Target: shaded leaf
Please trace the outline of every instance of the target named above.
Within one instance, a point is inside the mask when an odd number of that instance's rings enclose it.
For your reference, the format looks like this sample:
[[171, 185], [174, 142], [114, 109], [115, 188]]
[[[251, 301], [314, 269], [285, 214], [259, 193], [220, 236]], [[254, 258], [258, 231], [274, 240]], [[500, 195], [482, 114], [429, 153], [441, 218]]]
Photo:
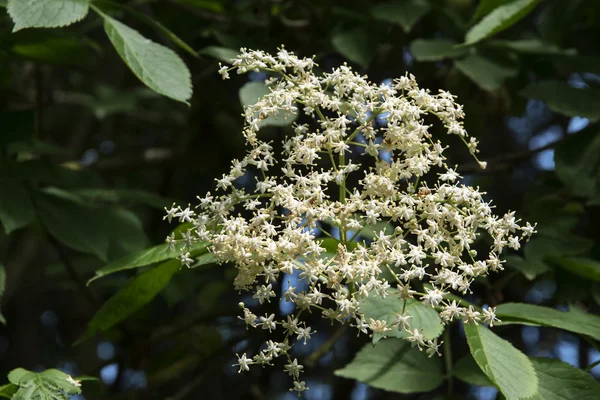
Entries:
[[503, 324], [518, 324], [533, 323], [545, 326], [561, 329], [580, 334], [587, 335], [597, 340], [600, 340], [600, 317], [572, 308], [566, 312], [557, 310], [552, 308], [522, 303], [506, 303], [498, 306], [496, 310], [497, 317], [501, 319]]
[[555, 167], [557, 176], [570, 192], [577, 196], [586, 197], [593, 197], [600, 193], [600, 180], [599, 176], [600, 168], [600, 134], [594, 130], [585, 130], [568, 137], [556, 147], [555, 156]]
[[498, 388], [507, 399], [519, 399], [535, 396], [538, 392], [538, 380], [532, 364], [527, 357], [510, 343], [483, 326], [468, 322], [464, 327], [467, 340], [471, 353], [477, 364], [485, 374]]
[[348, 364], [343, 368], [335, 371], [335, 375], [347, 378], [355, 379], [376, 388], [402, 393], [418, 393], [431, 391], [438, 387], [444, 380], [442, 372], [441, 361], [437, 357], [428, 358], [424, 352], [420, 352], [417, 348], [412, 348], [407, 341], [396, 339], [390, 339], [379, 343], [375, 346], [367, 344], [358, 352], [352, 362]]
[[9, 234], [15, 230], [26, 226], [33, 222], [35, 218], [35, 210], [28, 191], [26, 187], [19, 180], [6, 177], [0, 177], [0, 222], [6, 234]]
[[110, 239], [105, 230], [102, 219], [95, 209], [87, 206], [77, 200], [78, 198], [62, 191], [56, 190], [51, 192], [47, 191], [38, 193], [34, 200], [40, 220], [49, 233], [65, 245], [81, 252], [98, 256], [101, 260], [106, 260], [110, 243]]
[[502, 65], [482, 56], [476, 55], [471, 55], [465, 58], [455, 60], [455, 67], [479, 86], [483, 89], [489, 91], [493, 91], [499, 88], [506, 79], [516, 76], [520, 70], [511, 66]]
[[519, 53], [535, 55], [573, 55], [578, 52], [574, 49], [563, 49], [553, 44], [544, 42], [544, 41], [537, 39], [525, 39], [521, 40], [496, 40], [489, 43], [489, 46], [500, 48], [508, 49]]
[[15, 23], [13, 31], [17, 31], [24, 28], [37, 27], [60, 27], [72, 24], [82, 19], [87, 15], [89, 7], [89, 0], [8, 0], [7, 11]]
[[192, 92], [191, 74], [186, 65], [175, 52], [142, 36], [139, 32], [116, 20], [102, 13], [105, 31], [113, 45], [123, 60], [140, 80], [150, 88], [158, 93], [175, 100], [186, 103], [191, 98]]
[[93, 202], [118, 203], [134, 203], [147, 205], [162, 210], [173, 203], [174, 200], [166, 199], [150, 192], [132, 189], [117, 189], [92, 188], [88, 189], [79, 189], [71, 190], [71, 192], [81, 197]]
[[550, 270], [549, 266], [540, 259], [527, 260], [519, 256], [514, 255], [510, 255], [505, 257], [507, 266], [519, 271], [530, 281], [536, 278], [537, 276], [549, 271]]
[[530, 358], [538, 376], [540, 397], [544, 400], [569, 400], [573, 399], [582, 400], [592, 400], [597, 399], [600, 392], [600, 384], [589, 374], [584, 371], [569, 364], [556, 359], [542, 358]]
[[[433, 308], [413, 299], [408, 299], [405, 308], [403, 306], [405, 301], [393, 294], [389, 294], [385, 299], [373, 293], [361, 302], [361, 308], [366, 319], [383, 320], [391, 324], [395, 318], [394, 313], [402, 313], [403, 308], [407, 314], [412, 316], [409, 322], [412, 329], [416, 329], [420, 330], [424, 337], [428, 340], [436, 338], [443, 332], [443, 325], [438, 313]], [[401, 331], [394, 327], [391, 331], [385, 333], [386, 337], [404, 338], [409, 335], [405, 331]], [[379, 342], [384, 336], [380, 334], [373, 334], [373, 343]]]
[[579, 276], [596, 282], [600, 282], [600, 263], [592, 259], [580, 257], [553, 257], [549, 260], [554, 264]]
[[[87, 282], [88, 285], [95, 280], [113, 273], [141, 267], [151, 264], [175, 258], [180, 255], [181, 250], [177, 248], [171, 250], [168, 244], [162, 244], [157, 246], [130, 254], [122, 258], [108, 264], [95, 272], [95, 276]], [[196, 242], [189, 250], [192, 256], [197, 256], [207, 251], [208, 243], [204, 242]]]
[[147, 304], [168, 284], [172, 277], [180, 268], [181, 263], [177, 260], [170, 260], [159, 265], [131, 280], [128, 284], [109, 299], [97, 312], [89, 323], [85, 333], [78, 343], [97, 334], [108, 330]]
[[232, 59], [233, 59], [239, 55], [239, 52], [240, 51], [224, 47], [216, 46], [209, 46], [200, 50], [198, 54], [212, 57], [220, 61], [227, 63], [231, 63]]
[[431, 8], [430, 2], [423, 0], [393, 0], [379, 4], [372, 8], [372, 13], [373, 17], [380, 20], [398, 24], [402, 27], [405, 32], [409, 32], [412, 28]]
[[357, 28], [356, 29], [338, 32], [332, 36], [332, 44], [335, 50], [349, 60], [359, 65], [364, 68], [368, 66], [374, 57], [375, 53], [375, 46], [369, 40], [369, 34], [365, 29]]
[[505, 4], [500, 5], [494, 9], [468, 31], [465, 38], [465, 44], [472, 44], [494, 35], [510, 27], [531, 12], [540, 0], [516, 0]]
[[60, 37], [47, 36], [47, 34], [34, 40], [19, 41], [9, 49], [12, 53], [34, 61], [56, 64], [72, 65], [75, 64], [83, 64], [87, 62], [91, 53], [92, 45], [88, 41], [76, 38]]
[[72, 377], [65, 373], [56, 369], [49, 369], [40, 373], [32, 372], [22, 368], [18, 368], [8, 373], [8, 378], [11, 383], [17, 385], [19, 388], [12, 398], [14, 400], [68, 400], [70, 395], [82, 393], [80, 389], [76, 384]]
[[16, 393], [18, 389], [18, 385], [12, 383], [11, 383], [1, 386], [0, 387], [0, 397], [7, 398], [12, 398], [15, 393]]
[[577, 116], [587, 118], [594, 121], [600, 118], [600, 89], [596, 88], [575, 88], [570, 86], [567, 82], [557, 81], [543, 81], [531, 84], [521, 91], [520, 94], [528, 98], [538, 99], [544, 101], [549, 108], [558, 113], [569, 116]]
[[452, 372], [455, 377], [469, 384], [479, 386], [494, 386], [483, 372], [479, 367], [474, 359], [471, 355], [466, 355], [457, 361], [453, 367]]
[[[271, 91], [268, 86], [261, 82], [248, 82], [240, 89], [239, 94], [240, 101], [243, 106], [246, 107], [254, 104]], [[277, 115], [272, 115], [260, 121], [258, 126], [287, 126], [293, 123], [297, 119], [297, 114], [290, 114], [280, 110]]]
[[501, 5], [502, 5], [510, 2], [514, 0], [483, 0], [479, 2], [479, 3], [475, 11], [475, 13], [472, 19], [474, 22], [482, 18]]
[[461, 47], [457, 48], [455, 47], [456, 43], [446, 39], [417, 39], [411, 43], [410, 48], [413, 55], [417, 61], [440, 61], [446, 58], [452, 58], [464, 56], [467, 50]]

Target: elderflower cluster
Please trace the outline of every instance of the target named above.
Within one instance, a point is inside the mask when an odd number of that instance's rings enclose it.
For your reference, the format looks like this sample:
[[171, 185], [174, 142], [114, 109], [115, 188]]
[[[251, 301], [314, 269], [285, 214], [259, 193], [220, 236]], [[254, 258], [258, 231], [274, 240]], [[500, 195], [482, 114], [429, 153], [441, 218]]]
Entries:
[[[445, 298], [451, 291], [467, 293], [474, 279], [502, 269], [501, 253], [507, 248], [517, 249], [534, 231], [534, 225], [520, 225], [513, 212], [498, 217], [477, 188], [461, 185], [459, 174], [445, 163], [444, 146], [430, 135], [428, 122], [439, 121], [446, 131], [464, 142], [469, 152], [476, 158], [477, 142], [463, 129], [463, 109], [449, 92], [432, 93], [419, 87], [412, 74], [398, 78], [390, 85], [375, 85], [345, 65], [317, 76], [313, 58], [300, 58], [282, 48], [274, 55], [243, 49], [230, 68], [224, 65], [219, 71], [225, 80], [233, 69], [239, 73], [260, 70], [271, 74], [266, 83], [271, 91], [253, 105], [246, 107], [244, 132], [248, 152], [243, 159], [233, 161], [230, 172], [217, 179], [216, 191], [200, 199], [195, 211], [173, 206], [165, 217], [193, 222], [193, 229], [184, 235], [181, 261], [189, 266], [193, 260], [185, 249], [195, 241], [211, 242], [210, 251], [220, 263], [233, 263], [238, 271], [234, 284], [239, 291], [250, 291], [261, 305], [279, 297], [295, 304], [295, 314], [279, 321], [274, 314], [256, 315], [241, 302], [242, 318], [248, 327], [280, 332], [281, 342], [268, 341], [258, 354], [237, 356], [240, 373], [255, 364], [270, 365], [282, 355], [287, 360], [284, 369], [295, 380], [293, 389], [299, 392], [307, 389], [300, 376], [304, 367], [289, 355], [293, 345], [308, 341], [315, 331], [302, 320], [303, 313], [317, 311], [326, 319], [354, 325], [359, 332], [384, 334], [394, 328], [407, 331], [407, 340], [430, 355], [438, 353], [438, 341], [426, 339], [401, 306], [393, 321], [366, 319], [360, 307], [364, 298], [395, 294], [405, 300], [415, 298], [435, 308], [446, 324], [456, 319], [493, 324], [496, 320], [493, 307], [481, 312]], [[258, 135], [267, 118], [297, 118], [281, 146], [262, 140]], [[301, 291], [291, 285], [282, 293], [276, 293], [281, 276], [296, 272], [309, 288]], [[480, 235], [488, 236], [489, 247], [482, 253], [473, 249]], [[253, 178], [252, 189], [246, 189], [237, 183], [242, 176]], [[386, 124], [374, 124], [376, 116], [384, 116]], [[362, 236], [365, 231], [375, 232], [369, 236]], [[377, 229], [385, 224], [390, 229]]]

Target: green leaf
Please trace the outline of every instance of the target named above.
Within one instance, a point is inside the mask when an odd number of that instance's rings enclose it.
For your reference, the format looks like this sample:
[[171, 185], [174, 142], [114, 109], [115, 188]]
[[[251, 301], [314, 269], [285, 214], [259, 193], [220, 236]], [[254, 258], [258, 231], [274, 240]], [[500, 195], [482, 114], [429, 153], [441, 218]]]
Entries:
[[123, 288], [108, 300], [98, 311], [89, 323], [85, 333], [78, 343], [91, 337], [97, 334], [108, 330], [141, 308], [152, 300], [168, 284], [172, 277], [180, 268], [181, 263], [177, 260], [170, 260], [159, 265], [140, 275], [132, 280]]
[[412, 28], [424, 15], [428, 13], [431, 8], [430, 2], [423, 0], [393, 0], [379, 4], [372, 8], [372, 14], [374, 18], [384, 21], [398, 24], [402, 27], [404, 31], [408, 33]]
[[510, 255], [505, 257], [507, 266], [519, 271], [530, 281], [536, 278], [537, 276], [549, 271], [550, 270], [549, 266], [540, 259], [527, 260], [519, 256], [514, 255]]
[[76, 384], [75, 380], [69, 375], [56, 369], [49, 369], [39, 373], [29, 371], [22, 368], [18, 368], [8, 373], [8, 378], [11, 383], [19, 386], [19, 388], [12, 398], [14, 400], [68, 400], [71, 394], [81, 394], [81, 390]]
[[78, 201], [78, 198], [58, 190], [39, 193], [35, 198], [35, 203], [40, 220], [51, 235], [64, 244], [81, 252], [98, 256], [101, 260], [106, 260], [109, 248], [110, 239], [105, 230], [104, 222], [96, 209], [89, 207]]
[[473, 44], [498, 33], [510, 27], [530, 13], [535, 7], [540, 0], [516, 0], [502, 5], [495, 8], [467, 32], [465, 40], [465, 44]]
[[[239, 98], [242, 106], [246, 107], [254, 104], [264, 96], [270, 93], [270, 89], [263, 82], [248, 82], [239, 90]], [[281, 110], [276, 115], [272, 115], [258, 122], [260, 127], [267, 126], [287, 126], [293, 123], [297, 119], [297, 114], [288, 114]]]
[[479, 367], [474, 359], [471, 355], [466, 355], [457, 361], [452, 370], [453, 375], [457, 378], [469, 384], [479, 386], [494, 386], [483, 372]]
[[173, 200], [167, 199], [146, 191], [131, 189], [106, 189], [102, 188], [98, 189], [91, 188], [89, 189], [79, 189], [71, 190], [70, 192], [93, 202], [109, 203], [112, 204], [127, 203], [143, 204], [162, 210], [173, 203]]
[[207, 265], [215, 264], [217, 261], [215, 257], [212, 253], [205, 253], [195, 258], [195, 262], [189, 267], [192, 268], [196, 268]]
[[58, 37], [50, 36], [46, 33], [43, 35], [38, 35], [34, 38], [29, 38], [25, 40], [18, 40], [9, 50], [14, 54], [38, 62], [68, 65], [78, 65], [86, 63], [90, 57], [91, 51], [94, 47], [93, 43], [88, 40], [80, 38]]
[[500, 87], [506, 79], [516, 76], [519, 71], [517, 68], [497, 63], [479, 55], [471, 55], [465, 58], [455, 60], [455, 67], [479, 86], [483, 89], [489, 91], [494, 91]]
[[129, 210], [118, 207], [111, 207], [99, 210], [99, 215], [104, 226], [104, 230], [110, 239], [109, 250], [109, 258], [113, 259], [117, 257], [122, 257], [135, 251], [138, 251], [148, 246], [148, 239], [145, 233], [142, 223], [135, 213]]
[[401, 393], [419, 393], [431, 391], [438, 387], [445, 380], [442, 372], [441, 361], [437, 357], [428, 358], [426, 354], [411, 347], [409, 343], [403, 340], [391, 339], [379, 343], [375, 346], [367, 344], [358, 352], [353, 361], [341, 369], [335, 371], [335, 375], [360, 381], [376, 388]]
[[[412, 329], [422, 330], [423, 336], [428, 340], [437, 338], [443, 331], [443, 325], [438, 313], [433, 308], [413, 299], [408, 299], [405, 307], [403, 307], [404, 301], [391, 292], [385, 299], [373, 293], [361, 302], [361, 307], [366, 319], [372, 318], [375, 320], [384, 320], [390, 324], [394, 321], [394, 313], [402, 313], [403, 308], [407, 314], [412, 316], [409, 322]], [[404, 338], [409, 335], [405, 332], [395, 328], [384, 334], [388, 337]], [[373, 334], [373, 343], [377, 343], [385, 335], [377, 334]]]
[[0, 387], [0, 397], [7, 398], [12, 398], [15, 393], [16, 393], [18, 389], [18, 385], [12, 383], [11, 383], [1, 386]]
[[563, 49], [553, 44], [544, 42], [544, 41], [537, 39], [524, 39], [522, 40], [496, 40], [489, 43], [489, 47], [502, 48], [525, 54], [536, 55], [573, 55], [577, 53], [577, 49]]
[[471, 354], [483, 372], [498, 388], [507, 399], [521, 399], [531, 397], [538, 393], [538, 379], [532, 364], [527, 357], [510, 343], [483, 326], [472, 323], [466, 323], [464, 328]]
[[465, 55], [466, 49], [462, 47], [456, 48], [456, 43], [446, 39], [417, 39], [411, 43], [410, 48], [413, 55], [417, 61], [427, 62], [440, 61], [446, 58], [453, 58]]
[[365, 29], [357, 28], [356, 29], [343, 31], [337, 33], [331, 38], [334, 49], [350, 61], [354, 62], [364, 68], [368, 66], [374, 57], [375, 53], [375, 45], [369, 41], [369, 34]]
[[[87, 282], [88, 285], [95, 280], [108, 275], [118, 272], [141, 267], [151, 264], [175, 258], [182, 252], [177, 248], [171, 250], [168, 244], [162, 244], [157, 246], [130, 254], [122, 258], [108, 264], [95, 272], [95, 276]], [[192, 257], [197, 256], [207, 251], [208, 243], [204, 242], [197, 242], [189, 250]]]
[[600, 340], [600, 317], [571, 308], [568, 312], [560, 311], [552, 308], [522, 303], [506, 303], [498, 306], [496, 310], [497, 317], [501, 319], [503, 324], [520, 324], [533, 323], [545, 326], [557, 328], [584, 335], [587, 335], [597, 340]]
[[104, 26], [106, 34], [123, 60], [138, 78], [151, 89], [167, 97], [187, 104], [192, 94], [191, 74], [184, 62], [175, 52], [142, 36], [139, 32], [110, 17], [105, 14], [101, 14], [105, 21]]
[[597, 399], [600, 392], [600, 384], [589, 374], [580, 369], [559, 360], [546, 358], [530, 358], [538, 376], [540, 397], [544, 400], [569, 400], [573, 399], [582, 400], [590, 400]]
[[600, 283], [593, 283], [590, 288], [592, 297], [596, 303], [596, 304], [600, 306]]
[[514, 0], [483, 0], [479, 2], [479, 3], [472, 19], [472, 21], [476, 21], [487, 15], [496, 8], [504, 4], [505, 4], [510, 2]]
[[6, 177], [0, 177], [0, 222], [4, 229], [4, 231], [7, 235], [16, 230], [26, 226], [33, 222], [35, 218], [35, 210], [28, 191], [24, 185], [19, 180]]
[[600, 263], [591, 259], [580, 257], [551, 257], [549, 261], [558, 266], [579, 276], [596, 282], [600, 282]]
[[240, 54], [238, 50], [236, 50], [224, 47], [216, 46], [211, 46], [201, 49], [198, 54], [206, 56], [212, 57], [220, 61], [227, 63], [231, 63], [232, 60]]
[[87, 15], [89, 7], [89, 0], [9, 0], [7, 9], [9, 14], [15, 23], [13, 31], [14, 32], [24, 28], [38, 27], [44, 27], [49, 28], [56, 27], [60, 27], [72, 24], [82, 19]]
[[600, 192], [600, 180], [599, 176], [600, 168], [600, 135], [598, 131], [594, 130], [584, 130], [568, 137], [557, 146], [555, 153], [555, 167], [557, 176], [570, 192], [577, 196], [586, 197], [592, 197], [597, 196]]
[[538, 99], [544, 101], [549, 108], [558, 113], [569, 116], [577, 116], [587, 118], [596, 122], [600, 117], [600, 89], [596, 88], [576, 88], [569, 86], [568, 82], [556, 81], [543, 81], [531, 84], [521, 91], [520, 94], [527, 98]]
[[524, 253], [527, 260], [532, 262], [537, 261], [545, 261], [555, 256], [565, 256], [578, 255], [586, 252], [590, 250], [594, 244], [593, 240], [586, 238], [569, 234], [565, 234], [561, 237], [539, 234], [534, 237], [524, 248]]

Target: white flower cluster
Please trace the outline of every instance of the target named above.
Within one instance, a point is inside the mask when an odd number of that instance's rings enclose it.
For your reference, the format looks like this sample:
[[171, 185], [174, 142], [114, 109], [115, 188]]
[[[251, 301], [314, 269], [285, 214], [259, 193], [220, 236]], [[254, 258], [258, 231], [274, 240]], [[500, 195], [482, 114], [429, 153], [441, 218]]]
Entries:
[[[521, 227], [513, 212], [497, 217], [478, 189], [459, 184], [460, 176], [445, 163], [444, 146], [433, 139], [425, 119], [435, 117], [449, 133], [461, 139], [474, 157], [477, 152], [477, 141], [467, 135], [462, 123], [463, 111], [449, 92], [441, 91], [435, 95], [419, 87], [412, 75], [401, 77], [389, 85], [373, 84], [344, 65], [327, 74], [315, 75], [313, 59], [300, 58], [282, 48], [275, 56], [243, 49], [230, 68], [224, 65], [219, 71], [225, 80], [235, 68], [239, 74], [258, 69], [272, 74], [266, 83], [271, 92], [245, 110], [246, 157], [233, 162], [230, 172], [217, 180], [217, 193], [200, 198], [196, 211], [174, 207], [167, 211], [167, 217], [193, 222], [194, 227], [183, 239], [189, 244], [196, 240], [211, 242], [211, 251], [219, 262], [231, 262], [239, 269], [234, 286], [239, 290], [251, 291], [260, 304], [275, 298], [278, 279], [283, 275], [297, 272], [309, 287], [301, 292], [291, 285], [280, 296], [287, 301], [295, 303], [296, 314], [278, 322], [274, 314], [258, 316], [240, 302], [246, 325], [270, 331], [281, 330], [286, 338], [280, 342], [268, 341], [259, 353], [250, 358], [245, 354], [239, 357], [239, 371], [248, 370], [251, 364], [270, 364], [281, 355], [287, 358], [285, 369], [294, 380], [294, 389], [299, 392], [308, 389], [300, 377], [303, 366], [290, 356], [290, 349], [297, 342], [305, 342], [315, 332], [300, 319], [305, 311], [319, 310], [324, 318], [350, 324], [365, 333], [384, 333], [395, 327], [406, 330], [412, 343], [432, 355], [437, 353], [438, 342], [426, 340], [404, 311], [399, 309], [394, 322], [366, 320], [361, 310], [361, 300], [368, 296], [385, 296], [396, 291], [401, 298], [416, 298], [438, 310], [444, 323], [456, 319], [493, 324], [496, 319], [492, 307], [481, 313], [444, 298], [452, 291], [466, 293], [474, 279], [503, 268], [499, 256], [505, 248], [518, 249], [521, 241], [534, 234], [534, 227], [528, 223]], [[281, 154], [276, 154], [271, 144], [258, 137], [264, 118], [301, 115], [284, 141]], [[482, 233], [489, 237], [490, 248], [481, 255], [472, 247]], [[376, 230], [373, 239], [362, 240], [361, 232], [386, 223], [391, 229]], [[254, 189], [247, 191], [235, 182], [242, 176], [255, 178]], [[324, 242], [336, 239], [337, 248], [327, 250]], [[181, 258], [184, 265], [192, 263], [189, 253], [183, 252]], [[376, 116], [385, 117], [385, 124], [374, 124]]]

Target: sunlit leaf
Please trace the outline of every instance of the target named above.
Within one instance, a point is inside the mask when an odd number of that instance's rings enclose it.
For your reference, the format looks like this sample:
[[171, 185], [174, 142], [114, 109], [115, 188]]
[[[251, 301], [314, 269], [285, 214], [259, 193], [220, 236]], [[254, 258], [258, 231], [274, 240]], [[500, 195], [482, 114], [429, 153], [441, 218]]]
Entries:
[[[257, 101], [270, 92], [269, 88], [263, 82], [248, 82], [240, 89], [239, 94], [240, 102], [244, 107], [255, 104]], [[287, 126], [293, 123], [297, 119], [297, 114], [290, 114], [280, 110], [276, 115], [272, 115], [260, 121], [259, 126]]]
[[7, 9], [9, 14], [15, 23], [13, 32], [25, 28], [38, 27], [36, 28], [44, 27], [48, 28], [53, 27], [59, 27], [72, 24], [82, 19], [87, 15], [89, 7], [89, 0], [9, 0]]
[[335, 375], [347, 378], [355, 379], [376, 388], [402, 393], [419, 393], [431, 391], [438, 387], [444, 380], [440, 359], [436, 357], [428, 358], [426, 354], [411, 346], [408, 342], [398, 339], [390, 339], [381, 342], [376, 345], [366, 344], [356, 355], [353, 361], [341, 369], [335, 371]]
[[68, 400], [72, 394], [80, 394], [81, 390], [72, 377], [56, 369], [49, 369], [39, 373], [29, 371], [22, 368], [18, 368], [13, 370], [8, 374], [8, 378], [11, 383], [17, 385], [19, 388], [12, 398], [14, 400]]
[[592, 400], [597, 399], [600, 392], [600, 384], [589, 374], [584, 371], [569, 364], [556, 359], [542, 358], [530, 358], [539, 380], [539, 390], [541, 399], [546, 400], [569, 400], [573, 399], [582, 400]]

